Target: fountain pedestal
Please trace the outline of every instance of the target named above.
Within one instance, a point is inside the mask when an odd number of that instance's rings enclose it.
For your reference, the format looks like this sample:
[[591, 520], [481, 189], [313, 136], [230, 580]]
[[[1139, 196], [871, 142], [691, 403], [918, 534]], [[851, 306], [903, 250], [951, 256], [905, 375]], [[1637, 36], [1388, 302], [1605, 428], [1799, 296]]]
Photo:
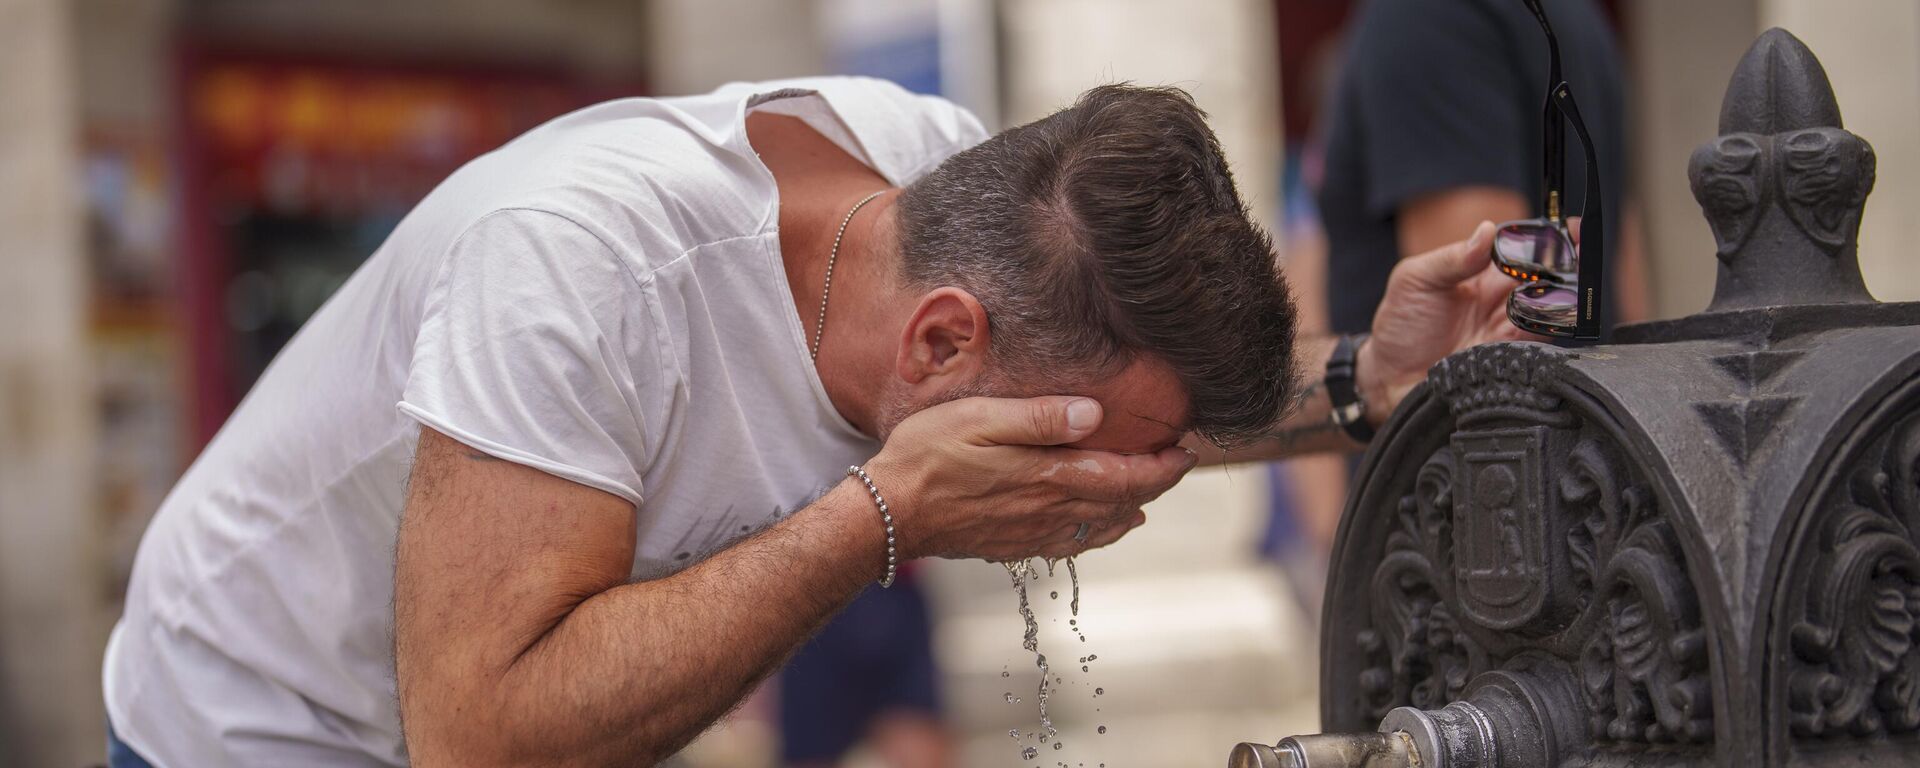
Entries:
[[[1845, 129], [1820, 62], [1791, 34], [1773, 29], [1758, 39], [1731, 80], [1718, 137], [1694, 153], [1689, 176], [1717, 241], [1718, 278], [1711, 306], [1692, 317], [1621, 328], [1610, 345], [1573, 350], [1528, 343], [1489, 345], [1444, 359], [1396, 412], [1364, 460], [1333, 555], [1322, 643], [1322, 725], [1337, 736], [1303, 737], [1248, 757], [1280, 765], [1417, 765], [1445, 768], [1568, 766], [1920, 766], [1920, 303], [1877, 303], [1863, 285], [1856, 256], [1860, 214], [1876, 173], [1872, 147]], [[1341, 757], [1332, 740], [1373, 732], [1404, 735], [1420, 753], [1415, 758]]]

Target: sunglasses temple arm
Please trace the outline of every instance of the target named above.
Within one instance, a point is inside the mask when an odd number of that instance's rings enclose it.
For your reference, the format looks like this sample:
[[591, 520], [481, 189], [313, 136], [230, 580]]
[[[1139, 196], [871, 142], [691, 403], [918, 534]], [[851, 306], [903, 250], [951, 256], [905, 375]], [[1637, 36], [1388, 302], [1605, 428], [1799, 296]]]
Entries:
[[1522, 0], [1541, 26], [1548, 42], [1550, 67], [1548, 80], [1549, 92], [1544, 104], [1543, 137], [1544, 160], [1543, 179], [1543, 208], [1549, 218], [1557, 222], [1564, 220], [1566, 140], [1565, 127], [1556, 108], [1554, 93], [1564, 85], [1563, 65], [1557, 38], [1539, 0]]
[[1604, 199], [1599, 180], [1599, 166], [1594, 143], [1567, 86], [1563, 84], [1555, 90], [1555, 101], [1572, 124], [1582, 144], [1585, 164], [1585, 202], [1581, 227], [1580, 261], [1578, 270], [1579, 304], [1577, 313], [1579, 333], [1582, 337], [1597, 338], [1601, 327], [1599, 315], [1603, 307], [1604, 259], [1606, 251], [1606, 225]]

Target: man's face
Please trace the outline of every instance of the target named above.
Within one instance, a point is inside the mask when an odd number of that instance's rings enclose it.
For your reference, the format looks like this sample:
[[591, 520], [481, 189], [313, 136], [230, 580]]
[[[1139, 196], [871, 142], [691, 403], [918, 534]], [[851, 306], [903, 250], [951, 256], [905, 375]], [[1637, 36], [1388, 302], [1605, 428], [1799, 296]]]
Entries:
[[882, 441], [900, 421], [922, 409], [953, 400], [977, 396], [1014, 398], [1053, 395], [1075, 395], [1093, 398], [1102, 404], [1103, 416], [1099, 429], [1070, 447], [1134, 454], [1152, 453], [1178, 443], [1186, 434], [1188, 394], [1172, 371], [1158, 360], [1136, 359], [1117, 374], [1063, 387], [1036, 387], [1015, 382], [993, 370], [964, 385], [920, 396], [902, 385], [890, 392], [880, 430]]

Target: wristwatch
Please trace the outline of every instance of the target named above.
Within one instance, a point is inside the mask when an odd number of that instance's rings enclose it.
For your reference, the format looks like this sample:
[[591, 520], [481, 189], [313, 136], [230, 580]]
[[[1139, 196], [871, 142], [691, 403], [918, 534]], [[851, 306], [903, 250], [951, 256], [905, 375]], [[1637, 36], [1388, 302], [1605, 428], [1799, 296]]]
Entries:
[[1375, 432], [1366, 419], [1366, 403], [1360, 398], [1357, 387], [1357, 352], [1367, 338], [1367, 334], [1340, 336], [1327, 363], [1324, 384], [1332, 404], [1331, 420], [1353, 439], [1362, 444], [1370, 442]]

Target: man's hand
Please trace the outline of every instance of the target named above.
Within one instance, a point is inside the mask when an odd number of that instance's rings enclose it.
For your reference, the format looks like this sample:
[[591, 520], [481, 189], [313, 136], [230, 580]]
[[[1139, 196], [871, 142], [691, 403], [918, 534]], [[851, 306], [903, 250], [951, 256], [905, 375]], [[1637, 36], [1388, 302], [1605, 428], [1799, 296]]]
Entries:
[[[1099, 403], [1089, 398], [1043, 397], [1023, 400], [970, 398], [934, 406], [903, 421], [867, 468], [895, 514], [899, 554], [904, 558], [931, 556], [1005, 561], [1033, 556], [1062, 557], [1112, 543], [1146, 519], [1139, 508], [1170, 488], [1196, 463], [1192, 453], [1175, 445], [1154, 454], [1132, 455], [1054, 447], [1083, 438], [1097, 429], [1103, 416]], [[1085, 542], [1073, 538], [1082, 523], [1090, 527]]]
[[1387, 418], [1406, 394], [1425, 377], [1429, 368], [1447, 355], [1486, 342], [1540, 339], [1515, 327], [1507, 318], [1506, 302], [1519, 283], [1499, 272], [1491, 263], [1491, 244], [1495, 226], [1483, 221], [1468, 240], [1400, 261], [1390, 276], [1386, 293], [1375, 316], [1370, 339], [1360, 350], [1357, 366], [1362, 396], [1368, 406], [1368, 416], [1377, 426]]

